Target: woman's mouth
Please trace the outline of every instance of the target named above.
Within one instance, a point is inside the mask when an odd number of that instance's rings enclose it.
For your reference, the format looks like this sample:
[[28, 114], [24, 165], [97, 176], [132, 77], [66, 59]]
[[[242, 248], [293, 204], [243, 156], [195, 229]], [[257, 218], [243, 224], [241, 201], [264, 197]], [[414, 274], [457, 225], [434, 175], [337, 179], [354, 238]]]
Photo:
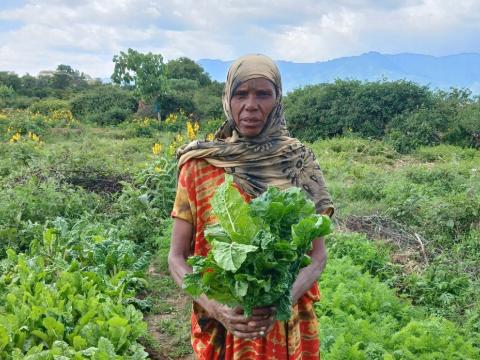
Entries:
[[257, 118], [245, 118], [241, 119], [241, 121], [244, 125], [249, 126], [253, 126], [257, 125], [261, 123], [261, 120]]

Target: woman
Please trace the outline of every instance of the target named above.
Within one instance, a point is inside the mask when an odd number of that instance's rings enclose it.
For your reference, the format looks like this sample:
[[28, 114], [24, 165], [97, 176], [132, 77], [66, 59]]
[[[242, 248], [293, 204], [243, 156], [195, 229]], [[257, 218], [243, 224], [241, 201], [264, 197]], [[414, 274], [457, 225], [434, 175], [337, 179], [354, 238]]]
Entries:
[[[262, 55], [247, 55], [236, 60], [229, 69], [223, 96], [223, 105], [227, 120], [217, 132], [213, 142], [194, 142], [179, 150], [179, 173], [177, 193], [173, 211], [174, 223], [169, 260], [169, 268], [176, 282], [181, 286], [183, 276], [192, 270], [185, 261], [191, 254], [206, 256], [209, 249], [203, 234], [205, 225], [214, 222], [210, 212], [209, 202], [215, 190], [224, 180], [225, 172], [233, 175], [236, 186], [247, 201], [261, 194], [269, 184], [283, 189], [293, 186], [302, 187], [314, 202], [319, 213], [333, 215], [333, 206], [326, 190], [321, 171], [312, 152], [295, 139], [291, 138], [286, 128], [281, 102], [282, 96], [279, 70], [270, 58]], [[313, 303], [319, 300], [317, 281], [325, 265], [326, 254], [323, 238], [313, 240], [312, 264], [301, 270], [292, 288], [293, 310], [291, 319], [287, 322], [275, 321], [274, 308], [269, 307], [255, 309], [251, 317], [245, 317], [241, 308], [233, 309], [202, 296], [194, 301], [192, 317], [192, 344], [195, 355], [200, 359], [319, 359], [319, 341]]]

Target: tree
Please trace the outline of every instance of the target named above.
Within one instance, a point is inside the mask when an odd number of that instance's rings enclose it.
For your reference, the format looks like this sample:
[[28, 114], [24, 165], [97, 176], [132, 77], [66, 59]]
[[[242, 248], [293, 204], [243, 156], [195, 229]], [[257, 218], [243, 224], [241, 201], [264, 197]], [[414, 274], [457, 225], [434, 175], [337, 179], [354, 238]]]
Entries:
[[64, 90], [68, 88], [85, 88], [87, 84], [85, 80], [86, 75], [82, 72], [81, 74], [78, 70], [73, 69], [70, 65], [61, 64], [57, 66], [57, 68], [52, 79], [52, 86], [57, 89]]
[[12, 89], [16, 91], [20, 88], [21, 84], [21, 81], [17, 74], [13, 72], [5, 71], [0, 71], [0, 85], [3, 85], [7, 87], [11, 87]]
[[198, 82], [200, 86], [204, 86], [210, 84], [211, 81], [209, 75], [205, 73], [203, 68], [192, 60], [188, 58], [184, 57], [177, 58], [179, 59], [169, 61], [167, 65], [168, 69], [167, 75], [169, 79], [187, 79], [199, 81]]
[[0, 99], [4, 99], [12, 97], [15, 95], [15, 91], [14, 90], [11, 86], [1, 85], [0, 86]]
[[158, 106], [162, 98], [166, 93], [167, 87], [166, 66], [163, 62], [163, 57], [159, 54], [153, 54], [150, 52], [146, 54], [141, 53], [129, 48], [127, 53], [121, 52], [113, 57], [113, 62], [115, 63], [114, 72], [111, 78], [114, 83], [121, 85], [133, 86], [136, 95], [146, 102], [154, 102], [157, 106], [157, 116], [160, 121], [160, 110]]

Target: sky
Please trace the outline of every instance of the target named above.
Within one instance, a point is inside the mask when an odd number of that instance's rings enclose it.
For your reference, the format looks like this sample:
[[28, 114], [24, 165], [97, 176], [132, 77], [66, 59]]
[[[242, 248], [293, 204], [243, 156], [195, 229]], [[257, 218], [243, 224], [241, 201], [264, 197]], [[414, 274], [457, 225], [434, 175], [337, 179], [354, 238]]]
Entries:
[[476, 0], [336, 0], [240, 0], [171, 0], [0, 0], [0, 71], [13, 71], [20, 75], [27, 73], [35, 75], [42, 70], [54, 70], [58, 64], [66, 64], [93, 77], [109, 78], [113, 71], [113, 56], [130, 48], [143, 52], [160, 53], [166, 61], [183, 56], [196, 60], [208, 58], [230, 60], [247, 53], [263, 53], [277, 60], [308, 62], [322, 61], [374, 51], [387, 54], [416, 53], [441, 56], [468, 52], [480, 53], [480, 1]]

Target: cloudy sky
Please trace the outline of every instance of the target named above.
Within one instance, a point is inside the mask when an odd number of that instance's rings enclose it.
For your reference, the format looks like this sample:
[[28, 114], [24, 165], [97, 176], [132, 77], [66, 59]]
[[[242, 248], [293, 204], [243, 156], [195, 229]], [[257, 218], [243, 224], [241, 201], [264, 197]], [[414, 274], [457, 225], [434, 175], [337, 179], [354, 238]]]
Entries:
[[480, 1], [476, 0], [357, 0], [275, 0], [171, 0], [0, 0], [0, 71], [10, 70], [20, 74], [29, 73], [35, 75], [41, 70], [55, 69], [58, 64], [67, 64], [94, 77], [109, 77], [113, 69], [112, 56], [131, 47], [139, 51], [161, 53], [167, 61], [184, 55], [195, 60], [206, 58], [229, 60], [246, 53], [261, 52], [275, 59], [302, 62], [322, 61], [339, 57], [357, 55], [370, 51], [393, 54], [406, 52], [428, 54], [438, 56], [467, 52], [480, 52]]

